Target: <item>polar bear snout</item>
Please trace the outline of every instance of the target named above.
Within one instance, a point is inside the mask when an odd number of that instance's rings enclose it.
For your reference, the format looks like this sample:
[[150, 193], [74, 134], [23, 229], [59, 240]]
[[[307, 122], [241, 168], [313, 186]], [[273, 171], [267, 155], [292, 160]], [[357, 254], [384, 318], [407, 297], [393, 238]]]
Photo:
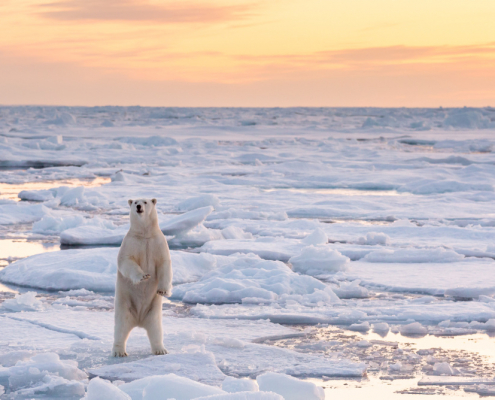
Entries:
[[138, 213], [142, 213], [143, 211], [141, 204], [137, 204], [136, 207], [137, 214]]

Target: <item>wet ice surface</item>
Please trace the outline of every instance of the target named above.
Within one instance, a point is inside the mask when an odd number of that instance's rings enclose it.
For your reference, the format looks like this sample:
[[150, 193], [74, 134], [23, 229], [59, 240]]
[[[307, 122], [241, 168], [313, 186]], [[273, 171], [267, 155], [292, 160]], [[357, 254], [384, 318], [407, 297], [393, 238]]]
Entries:
[[[269, 371], [293, 376], [322, 385], [328, 397], [404, 398], [410, 395], [478, 396], [492, 394], [495, 320], [495, 216], [493, 209], [495, 181], [494, 139], [495, 115], [493, 109], [207, 109], [0, 107], [0, 384], [5, 398], [81, 398], [90, 379], [97, 375], [120, 383], [135, 380], [153, 394], [170, 387], [193, 390], [193, 381], [208, 385], [203, 394], [218, 393], [225, 376], [254, 379]], [[130, 337], [128, 359], [110, 358], [113, 327], [113, 294], [118, 246], [129, 225], [127, 198], [157, 197], [160, 226], [170, 244], [174, 266], [174, 297], [163, 304], [165, 343], [171, 356], [150, 357], [146, 334], [137, 328]], [[279, 378], [309, 395], [319, 391]], [[145, 380], [155, 373], [174, 374], [161, 381]], [[276, 375], [267, 379], [276, 389]]]
[[16, 184], [17, 183], [0, 183], [0, 199], [7, 199], [17, 201], [21, 200], [18, 195], [24, 190], [34, 191], [47, 190], [52, 188], [56, 188], [61, 186], [78, 187], [76, 186], [97, 187], [103, 184], [110, 182], [110, 178], [96, 177], [98, 178], [85, 180], [81, 179], [69, 179], [54, 181], [50, 181], [32, 182]]
[[0, 239], [0, 268], [5, 266], [16, 260], [31, 256], [37, 254], [50, 251], [55, 251], [60, 249], [59, 243], [45, 243], [36, 241], [28, 241], [25, 239]]

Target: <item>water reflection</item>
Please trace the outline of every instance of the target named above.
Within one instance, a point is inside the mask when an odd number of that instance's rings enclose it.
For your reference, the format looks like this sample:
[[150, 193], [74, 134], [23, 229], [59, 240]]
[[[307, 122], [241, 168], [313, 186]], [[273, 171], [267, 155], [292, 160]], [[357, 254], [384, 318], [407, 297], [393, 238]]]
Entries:
[[60, 250], [60, 245], [57, 243], [49, 243], [29, 241], [25, 239], [0, 239], [0, 268], [6, 266], [15, 260], [27, 257], [41, 253]]
[[383, 340], [397, 342], [400, 344], [408, 344], [419, 350], [422, 349], [441, 348], [445, 350], [462, 350], [479, 354], [488, 357], [493, 362], [495, 362], [495, 340], [489, 336], [494, 332], [489, 332], [485, 334], [476, 334], [457, 336], [439, 336], [427, 335], [423, 337], [408, 337], [404, 336], [399, 333], [395, 333], [389, 332], [385, 337], [373, 332], [366, 334], [361, 334], [365, 340]]
[[112, 179], [105, 177], [98, 177], [92, 180], [76, 179], [58, 180], [54, 181], [32, 182], [18, 184], [0, 183], [0, 199], [7, 199], [17, 201], [21, 201], [18, 197], [18, 193], [24, 190], [47, 190], [64, 186], [74, 187], [78, 186], [93, 187], [97, 187], [110, 182]]
[[307, 379], [317, 385], [324, 388], [325, 394], [327, 399], [352, 400], [363, 398], [373, 400], [384, 400], [411, 399], [418, 400], [418, 395], [441, 395], [443, 399], [459, 399], [459, 397], [463, 397], [480, 398], [477, 394], [451, 390], [441, 387], [417, 387], [418, 378], [412, 379], [399, 379], [391, 381], [383, 381], [376, 377], [369, 377], [361, 379], [333, 379], [325, 381], [320, 379]]

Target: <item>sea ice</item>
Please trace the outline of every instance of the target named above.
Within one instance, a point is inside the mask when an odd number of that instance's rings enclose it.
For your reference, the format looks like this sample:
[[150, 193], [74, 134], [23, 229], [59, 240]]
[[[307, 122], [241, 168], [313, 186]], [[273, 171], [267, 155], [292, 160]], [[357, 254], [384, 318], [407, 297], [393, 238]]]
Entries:
[[[91, 375], [96, 375], [105, 379], [114, 380], [118, 379], [126, 382], [130, 382], [139, 379], [155, 375], [161, 375], [171, 373], [210, 385], [219, 386], [225, 378], [225, 376], [216, 365], [216, 361], [212, 352], [195, 352], [193, 353], [173, 354], [169, 354], [121, 364], [109, 365], [90, 370]], [[201, 368], [197, 369], [200, 364]]]
[[339, 282], [339, 288], [332, 289], [335, 293], [340, 299], [361, 298], [366, 298], [370, 296], [368, 289], [360, 285], [360, 280], [356, 280], [349, 282], [345, 282], [343, 281]]
[[439, 363], [435, 363], [433, 367], [433, 371], [435, 375], [454, 375], [455, 373], [454, 369], [451, 366], [448, 362], [443, 362]]
[[[64, 229], [60, 228], [61, 234], [60, 239], [62, 244], [73, 245], [120, 245], [129, 228], [129, 224], [122, 226], [116, 226], [112, 223], [100, 223], [97, 218], [93, 223], [80, 223], [75, 225], [75, 227], [69, 227]], [[185, 234], [203, 222], [206, 217], [211, 213], [213, 209], [210, 205], [206, 207], [198, 208], [180, 215], [165, 220], [160, 216], [160, 228], [164, 234], [169, 236]], [[42, 227], [48, 224], [41, 226], [41, 220], [39, 225], [34, 226], [35, 231], [39, 233], [49, 233], [53, 231]]]
[[[17, 391], [25, 388], [36, 387], [38, 392], [53, 390], [53, 383], [57, 386], [57, 391], [63, 391], [68, 388], [71, 391], [76, 391], [84, 393], [84, 385], [80, 382], [88, 377], [85, 372], [77, 368], [78, 362], [69, 360], [60, 360], [58, 354], [54, 353], [44, 353], [33, 356], [27, 360], [20, 360], [13, 366], [2, 372], [2, 376], [8, 377], [9, 387], [10, 391]], [[53, 378], [63, 378], [63, 381], [56, 380], [53, 382]]]
[[175, 206], [178, 211], [189, 211], [209, 206], [216, 208], [219, 206], [219, 202], [218, 198], [214, 195], [206, 194], [208, 195], [204, 195], [195, 197], [187, 199], [181, 202]]
[[13, 203], [1, 204], [0, 202], [0, 225], [26, 224], [34, 222], [39, 220], [45, 215], [50, 213], [50, 210], [45, 206], [41, 204], [27, 204], [19, 203], [11, 202]]
[[465, 258], [463, 255], [459, 254], [452, 250], [438, 249], [421, 249], [411, 248], [409, 249], [390, 249], [376, 250], [371, 252], [364, 257], [363, 261], [379, 263], [448, 263], [460, 261]]
[[302, 399], [313, 400], [325, 400], [325, 394], [323, 388], [317, 386], [313, 383], [309, 382], [305, 382], [293, 377], [278, 373], [268, 372], [257, 377], [258, 384], [261, 391], [270, 391], [282, 395], [285, 400], [298, 400]]
[[[481, 294], [486, 295], [495, 293], [495, 286], [484, 278], [491, 273], [495, 262], [490, 259], [479, 259], [467, 258], [461, 261], [446, 263], [440, 262], [404, 263], [372, 263], [361, 261], [351, 262], [346, 273], [347, 279], [361, 279], [361, 285], [370, 288], [376, 288], [393, 291], [419, 293], [431, 295], [442, 295], [448, 293], [452, 295], [459, 294], [468, 297], [477, 297]], [[463, 289], [458, 289], [462, 285]]]
[[243, 378], [244, 379], [239, 379], [232, 377], [226, 377], [222, 383], [222, 390], [229, 393], [242, 392], [258, 392], [259, 388], [258, 383], [254, 380]]
[[384, 233], [378, 232], [368, 232], [365, 237], [360, 237], [357, 242], [361, 245], [389, 245], [391, 240], [389, 236]]
[[96, 377], [90, 381], [88, 386], [86, 396], [82, 399], [87, 400], [131, 400], [130, 396], [108, 381]]
[[[325, 284], [311, 277], [297, 274], [281, 262], [260, 260], [257, 256], [238, 258], [230, 264], [214, 270], [204, 275], [198, 282], [177, 286], [174, 290], [172, 297], [190, 303], [241, 303], [243, 299], [248, 298], [262, 299], [264, 301], [276, 301], [281, 295], [298, 295], [302, 296], [311, 295], [317, 290], [324, 291], [332, 291]], [[337, 300], [335, 294], [333, 299], [329, 298], [330, 302]]]
[[[178, 361], [168, 365], [177, 376], [186, 369], [192, 378], [196, 371], [186, 358], [195, 353], [214, 355], [219, 383], [222, 374], [252, 377], [270, 371], [298, 376], [362, 376], [366, 366], [339, 359], [339, 354], [317, 356], [263, 344], [263, 337], [302, 333], [267, 321], [370, 328], [382, 334], [399, 326], [404, 334], [453, 334], [495, 331], [495, 286], [490, 280], [494, 264], [495, 220], [492, 216], [495, 197], [493, 108], [441, 109], [330, 109], [243, 109], [114, 107], [0, 107], [0, 167], [19, 167], [2, 171], [0, 184], [25, 184], [17, 193], [22, 202], [0, 199], [0, 220], [5, 236], [49, 239], [45, 235], [60, 235], [64, 245], [119, 245], [126, 232], [128, 197], [157, 197], [160, 225], [172, 247], [196, 247], [195, 252], [172, 252], [176, 298], [201, 303], [191, 307], [175, 302], [164, 305], [165, 344]], [[3, 301], [0, 312], [0, 355], [7, 369], [52, 350], [69, 357], [76, 356], [82, 371], [106, 367], [112, 335], [111, 293], [114, 288], [116, 248], [63, 251], [19, 260], [0, 270], [2, 282], [54, 290], [93, 290], [97, 293], [75, 292], [47, 295], [44, 300], [29, 294]], [[82, 381], [50, 375], [14, 395], [28, 397], [59, 396], [81, 398]], [[142, 375], [154, 373], [145, 332], [136, 328], [129, 341], [131, 363], [140, 363]], [[98, 187], [54, 187], [68, 179], [91, 179], [111, 176], [111, 182]], [[279, 396], [263, 392], [237, 392], [236, 398], [255, 400]], [[390, 362], [388, 372], [409, 372], [408, 359]], [[32, 190], [30, 183], [51, 181], [52, 189]], [[162, 385], [146, 378], [150, 396]], [[235, 396], [219, 390], [216, 398]], [[124, 364], [113, 365], [121, 376]], [[483, 383], [479, 377], [467, 381]], [[290, 260], [293, 270], [283, 263]]]
[[321, 275], [345, 270], [349, 259], [337, 251], [332, 249], [328, 246], [323, 245], [317, 246], [310, 245], [312, 246], [305, 247], [297, 256], [292, 257], [289, 261], [292, 265], [294, 271], [309, 275]]
[[157, 375], [136, 380], [122, 385], [118, 388], [130, 396], [132, 400], [154, 400], [160, 398], [182, 400], [189, 400], [199, 397], [225, 393], [224, 391], [216, 387], [206, 385], [187, 378], [181, 377], [169, 372], [167, 375]]
[[[58, 290], [85, 289], [95, 291], [105, 291], [110, 292], [114, 291], [117, 268], [117, 258], [118, 248], [96, 248], [83, 250], [68, 250], [45, 253], [23, 259], [11, 264], [0, 271], [0, 281], [19, 285], [35, 287], [48, 290]], [[235, 260], [237, 257], [225, 257], [206, 254], [196, 254], [178, 251], [171, 251], [174, 274], [174, 284], [195, 281], [211, 270]]]
[[42, 310], [45, 306], [41, 300], [36, 298], [37, 292], [30, 291], [23, 294], [16, 294], [14, 299], [8, 299], [4, 300], [4, 302], [0, 304], [0, 311], [4, 310], [12, 312], [27, 311], [33, 311]]
[[203, 397], [199, 397], [193, 400], [285, 400], [282, 396], [272, 392], [239, 392], [235, 393], [230, 393], [226, 394], [214, 395]]
[[400, 327], [400, 330], [401, 334], [406, 335], [424, 335], [428, 333], [428, 329], [422, 325], [418, 322], [413, 322], [411, 323]]

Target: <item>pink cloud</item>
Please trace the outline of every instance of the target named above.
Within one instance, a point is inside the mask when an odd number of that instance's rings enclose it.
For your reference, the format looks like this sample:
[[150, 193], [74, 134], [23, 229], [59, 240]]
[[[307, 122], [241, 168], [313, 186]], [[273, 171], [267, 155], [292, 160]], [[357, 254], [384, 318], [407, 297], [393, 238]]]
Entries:
[[166, 23], [212, 23], [243, 20], [253, 15], [254, 4], [249, 4], [222, 6], [204, 2], [191, 3], [182, 1], [161, 5], [150, 4], [144, 1], [132, 0], [62, 0], [55, 2], [45, 3], [38, 6], [38, 14], [46, 18], [63, 21], [85, 20], [92, 21], [134, 21]]

